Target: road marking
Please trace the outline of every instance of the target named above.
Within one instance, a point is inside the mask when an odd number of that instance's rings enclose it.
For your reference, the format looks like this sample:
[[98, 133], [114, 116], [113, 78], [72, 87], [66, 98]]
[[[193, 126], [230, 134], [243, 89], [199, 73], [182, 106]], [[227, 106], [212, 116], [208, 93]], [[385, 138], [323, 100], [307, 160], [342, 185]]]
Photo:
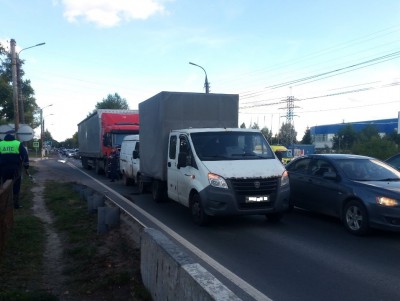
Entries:
[[[258, 301], [273, 301], [271, 299], [255, 288], [225, 267], [199, 249], [170, 228], [145, 211], [117, 192], [93, 177], [88, 174], [73, 164], [69, 162], [66, 164], [84, 174], [91, 179], [116, 195], [129, 205], [139, 212], [159, 227], [169, 235], [199, 257], [200, 258], [209, 265], [211, 266], [221, 274], [253, 298]], [[145, 227], [148, 227], [145, 225], [125, 210], [121, 208], [130, 216], [140, 223]]]

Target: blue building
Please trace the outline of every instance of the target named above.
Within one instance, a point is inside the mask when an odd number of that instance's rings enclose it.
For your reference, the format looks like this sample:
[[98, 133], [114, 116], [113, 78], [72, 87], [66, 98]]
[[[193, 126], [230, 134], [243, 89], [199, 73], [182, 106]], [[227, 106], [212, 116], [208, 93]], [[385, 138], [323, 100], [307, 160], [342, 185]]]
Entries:
[[310, 127], [310, 132], [313, 143], [316, 149], [332, 148], [333, 143], [332, 140], [335, 134], [342, 128], [348, 125], [352, 125], [353, 129], [357, 132], [360, 132], [365, 126], [370, 125], [374, 125], [378, 131], [381, 136], [393, 133], [393, 131], [397, 131], [399, 124], [399, 118], [391, 118], [393, 119], [372, 120], [368, 121], [350, 122], [346, 123], [325, 125], [317, 126]]

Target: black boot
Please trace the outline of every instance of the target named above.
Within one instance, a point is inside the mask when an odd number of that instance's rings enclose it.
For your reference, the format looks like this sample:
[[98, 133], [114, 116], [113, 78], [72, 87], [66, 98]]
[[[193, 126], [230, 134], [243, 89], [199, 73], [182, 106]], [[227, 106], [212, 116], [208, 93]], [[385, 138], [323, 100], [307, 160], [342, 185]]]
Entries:
[[17, 194], [13, 196], [14, 207], [15, 209], [19, 209], [23, 207], [19, 205], [19, 194]]

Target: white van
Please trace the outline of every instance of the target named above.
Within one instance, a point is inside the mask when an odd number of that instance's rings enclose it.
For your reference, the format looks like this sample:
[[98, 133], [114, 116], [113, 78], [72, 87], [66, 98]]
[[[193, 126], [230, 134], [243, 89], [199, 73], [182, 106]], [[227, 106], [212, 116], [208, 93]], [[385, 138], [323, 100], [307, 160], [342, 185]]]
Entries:
[[140, 173], [139, 148], [139, 135], [128, 135], [124, 137], [121, 145], [120, 156], [120, 171], [125, 185], [133, 184], [133, 183], [137, 182], [137, 178]]

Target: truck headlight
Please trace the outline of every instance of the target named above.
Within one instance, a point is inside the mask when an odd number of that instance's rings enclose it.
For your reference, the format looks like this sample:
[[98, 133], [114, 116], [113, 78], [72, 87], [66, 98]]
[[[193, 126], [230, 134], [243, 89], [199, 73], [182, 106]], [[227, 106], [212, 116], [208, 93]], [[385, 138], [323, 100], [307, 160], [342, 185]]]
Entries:
[[211, 186], [221, 188], [228, 189], [228, 187], [226, 181], [221, 176], [211, 173], [208, 174], [208, 179]]
[[288, 172], [285, 170], [282, 175], [281, 178], [281, 186], [284, 186], [289, 185], [289, 181]]
[[381, 196], [377, 196], [379, 197], [376, 197], [376, 202], [380, 205], [389, 207], [393, 207], [398, 205], [398, 201], [395, 199], [385, 197]]

